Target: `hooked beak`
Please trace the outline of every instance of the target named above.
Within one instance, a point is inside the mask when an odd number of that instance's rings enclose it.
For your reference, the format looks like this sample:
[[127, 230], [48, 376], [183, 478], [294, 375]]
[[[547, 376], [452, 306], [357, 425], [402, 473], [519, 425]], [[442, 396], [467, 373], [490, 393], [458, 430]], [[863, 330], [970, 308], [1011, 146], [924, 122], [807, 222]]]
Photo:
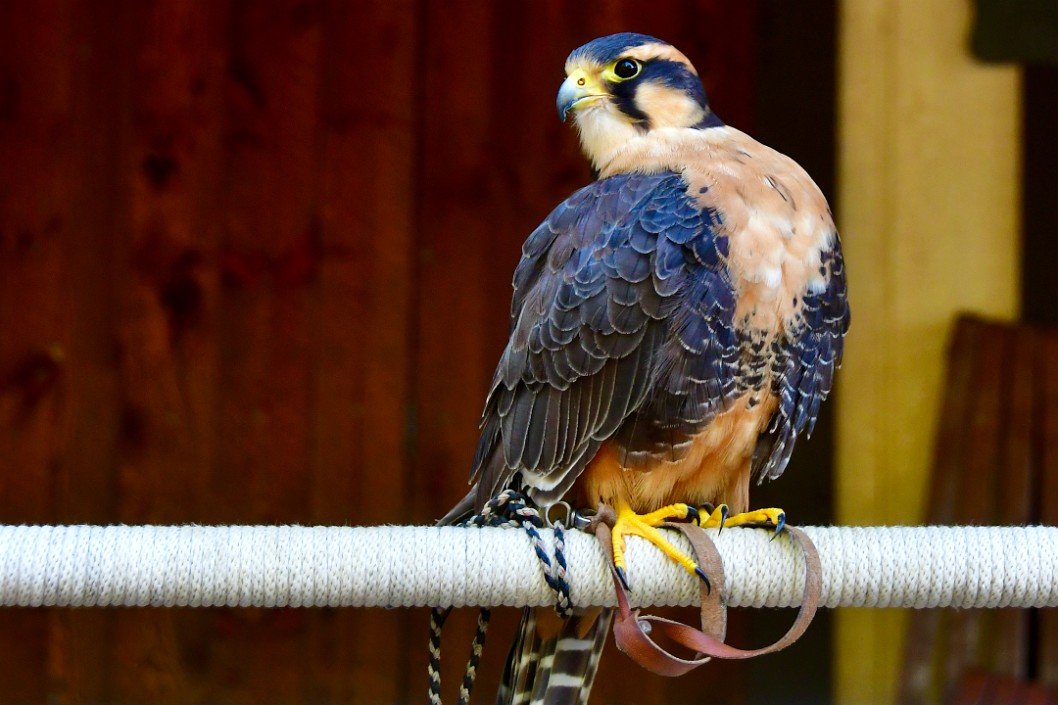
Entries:
[[557, 97], [556, 105], [560, 120], [565, 121], [568, 114], [594, 99], [604, 97], [604, 95], [582, 69], [576, 69], [567, 77], [560, 87]]

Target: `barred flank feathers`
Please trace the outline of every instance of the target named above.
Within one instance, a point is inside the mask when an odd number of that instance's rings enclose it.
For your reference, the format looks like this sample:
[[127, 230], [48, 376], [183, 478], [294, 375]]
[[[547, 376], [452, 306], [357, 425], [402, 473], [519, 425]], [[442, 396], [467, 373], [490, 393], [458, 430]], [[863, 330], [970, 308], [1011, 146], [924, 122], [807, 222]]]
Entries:
[[518, 635], [509, 655], [496, 705], [586, 705], [609, 630], [612, 616], [612, 610], [577, 610], [572, 617], [564, 620], [558, 632], [548, 637], [541, 636], [535, 610], [525, 609]]

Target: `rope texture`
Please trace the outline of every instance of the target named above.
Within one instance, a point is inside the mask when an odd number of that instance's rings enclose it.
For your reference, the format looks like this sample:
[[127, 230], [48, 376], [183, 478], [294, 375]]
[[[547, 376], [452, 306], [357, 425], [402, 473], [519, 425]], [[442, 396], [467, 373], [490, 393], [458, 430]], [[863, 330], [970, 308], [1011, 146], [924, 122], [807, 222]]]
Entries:
[[[0, 526], [0, 606], [521, 606], [554, 605], [554, 594], [541, 572], [525, 570], [537, 553], [525, 532], [458, 527], [140, 526]], [[804, 529], [816, 545], [822, 560], [824, 606], [995, 608], [1058, 606], [1058, 527], [811, 527]], [[713, 538], [725, 565], [729, 606], [797, 606], [804, 572], [800, 551], [781, 535], [769, 543], [767, 532], [729, 528]], [[628, 542], [629, 573], [635, 576], [633, 606], [696, 605], [698, 600], [696, 580], [645, 542], [633, 537]], [[614, 606], [615, 598], [603, 553], [593, 537], [574, 530], [564, 536], [571, 605]], [[538, 531], [547, 554], [554, 554], [554, 532]], [[685, 541], [681, 535], [671, 536], [676, 546]]]

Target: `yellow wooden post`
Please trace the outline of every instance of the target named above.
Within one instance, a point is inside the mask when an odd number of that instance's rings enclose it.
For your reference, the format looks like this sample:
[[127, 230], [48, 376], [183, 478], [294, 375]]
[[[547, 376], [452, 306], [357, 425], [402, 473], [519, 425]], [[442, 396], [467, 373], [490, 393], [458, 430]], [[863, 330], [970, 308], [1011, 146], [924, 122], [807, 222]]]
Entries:
[[[972, 58], [969, 49], [972, 4], [965, 0], [841, 0], [839, 11], [839, 194], [837, 214], [848, 264], [853, 320], [843, 368], [838, 376], [837, 518], [847, 524], [904, 524], [921, 522], [941, 390], [945, 345], [954, 313], [963, 309], [1009, 318], [1018, 312], [1020, 136], [1020, 71], [1015, 67], [983, 65]], [[836, 702], [844, 705], [893, 703], [907, 615], [895, 610], [843, 610], [836, 621]]]

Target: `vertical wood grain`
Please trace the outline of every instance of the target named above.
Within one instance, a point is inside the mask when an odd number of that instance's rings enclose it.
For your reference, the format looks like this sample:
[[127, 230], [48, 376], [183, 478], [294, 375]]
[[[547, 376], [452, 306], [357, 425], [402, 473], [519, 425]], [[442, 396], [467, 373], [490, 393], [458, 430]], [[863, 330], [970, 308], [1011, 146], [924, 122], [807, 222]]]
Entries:
[[[71, 236], [69, 183], [56, 168], [69, 145], [72, 80], [72, 65], [66, 49], [72, 29], [68, 3], [52, 3], [18, 10], [11, 4], [0, 5], [0, 153], [5, 166], [0, 171], [0, 522], [11, 523], [48, 521], [56, 511], [52, 475], [63, 462], [70, 401], [68, 369], [70, 324], [67, 253]], [[45, 611], [4, 609], [0, 611], [0, 679], [12, 700], [30, 702], [54, 684], [61, 689], [63, 675], [49, 666], [56, 652], [51, 642], [51, 615]]]
[[316, 177], [313, 145], [318, 118], [321, 22], [313, 6], [291, 1], [264, 4], [235, 1], [228, 21], [226, 66], [223, 187], [224, 191], [221, 261], [223, 292], [219, 313], [220, 337], [218, 383], [229, 392], [218, 398], [218, 444], [215, 486], [232, 521], [279, 521], [302, 514], [307, 504], [306, 458], [310, 344], [307, 318], [311, 292], [319, 273], [319, 230], [313, 214]]
[[[213, 401], [217, 245], [220, 231], [218, 213], [223, 55], [225, 3], [157, 1], [125, 4], [125, 11], [108, 19], [119, 25], [131, 52], [127, 138], [118, 154], [119, 187], [128, 205], [128, 241], [122, 243], [122, 263], [115, 333], [120, 350], [121, 394], [117, 402], [122, 423], [117, 468], [119, 520], [130, 523], [175, 523], [213, 519], [211, 476]], [[195, 630], [188, 622], [212, 622], [208, 613], [121, 609], [115, 613], [111, 662], [125, 667], [113, 669], [113, 702], [181, 702], [197, 689], [183, 659], [182, 638]]]
[[[409, 477], [407, 438], [413, 350], [411, 345], [415, 194], [418, 17], [412, 2], [354, 4], [334, 2], [325, 5], [320, 134], [314, 145], [321, 175], [318, 214], [322, 259], [312, 320], [317, 343], [314, 359], [311, 450], [311, 514], [314, 521], [326, 524], [376, 524], [408, 521]], [[411, 678], [394, 678], [405, 651], [422, 652], [423, 623], [413, 623], [407, 610], [323, 610], [309, 615], [312, 661], [308, 699], [325, 702], [410, 702], [418, 698], [406, 696]]]
[[504, 159], [507, 145], [496, 141], [491, 106], [496, 101], [509, 99], [502, 85], [508, 78], [496, 73], [486, 42], [480, 40], [491, 35], [494, 8], [426, 1], [422, 20], [429, 31], [424, 40], [420, 77], [423, 84], [421, 141], [416, 219], [419, 233], [416, 268], [417, 349], [416, 353], [415, 482], [421, 490], [414, 505], [418, 520], [428, 521], [441, 515], [462, 493], [477, 436], [477, 422], [494, 362], [488, 342], [506, 335], [506, 323], [485, 321], [489, 291], [484, 285], [495, 258], [520, 246], [519, 235], [494, 227], [492, 208], [499, 197], [492, 166]]
[[[70, 3], [66, 23], [53, 27], [65, 41], [64, 55], [70, 66], [68, 123], [54, 138], [61, 147], [54, 162], [37, 167], [60, 178], [66, 190], [65, 271], [62, 287], [68, 312], [67, 386], [69, 414], [60, 456], [48, 480], [55, 503], [49, 522], [114, 522], [118, 505], [116, 468], [121, 425], [118, 401], [121, 384], [116, 326], [120, 312], [118, 281], [123, 277], [124, 244], [128, 237], [128, 203], [120, 183], [120, 158], [126, 146], [131, 76], [127, 70], [133, 58], [131, 45], [123, 40], [122, 7], [117, 5], [114, 17], [103, 17], [82, 1]], [[54, 610], [49, 631], [51, 684], [46, 692], [58, 702], [74, 702], [82, 698], [99, 702], [110, 697], [114, 673], [112, 656], [115, 616], [106, 612]]]
[[143, 35], [136, 51], [129, 145], [121, 155], [122, 187], [129, 202], [128, 276], [122, 282], [118, 337], [121, 348], [123, 433], [119, 471], [122, 519], [129, 522], [205, 521], [217, 508], [209, 502], [214, 434], [212, 428], [215, 355], [218, 244], [221, 236], [221, 137], [225, 4], [174, 0], [157, 0], [151, 3], [136, 3], [126, 29], [132, 35]]
[[[315, 211], [319, 180], [314, 146], [318, 133], [323, 21], [318, 4], [293, 1], [232, 3], [226, 27], [221, 230], [216, 383], [219, 389], [214, 414], [217, 436], [211, 483], [217, 506], [214, 521], [256, 523], [301, 521], [309, 512], [309, 427], [313, 353], [312, 306], [320, 275], [320, 233]], [[217, 640], [211, 651], [211, 700], [298, 701], [303, 697], [306, 669], [289, 667], [300, 662], [306, 650], [306, 612], [295, 610], [231, 610], [217, 614]]]
[[[498, 321], [487, 320], [497, 293], [488, 287], [494, 262], [520, 246], [520, 235], [501, 229], [503, 197], [493, 169], [508, 156], [506, 140], [498, 139], [491, 108], [497, 102], [511, 99], [505, 87], [516, 78], [501, 75], [495, 68], [486, 38], [492, 34], [496, 5], [475, 6], [428, 0], [420, 4], [424, 29], [418, 73], [421, 86], [416, 217], [418, 236], [415, 252], [415, 343], [413, 459], [413, 496], [409, 498], [414, 522], [432, 522], [465, 493], [470, 461], [477, 438], [477, 423], [501, 339], [506, 337], [506, 317]], [[462, 678], [462, 655], [473, 634], [473, 617], [467, 609], [450, 621], [445, 634], [449, 656], [443, 662], [443, 683], [454, 689]], [[480, 692], [496, 692], [495, 672], [481, 668]], [[409, 672], [424, 673], [425, 652], [417, 653]]]

